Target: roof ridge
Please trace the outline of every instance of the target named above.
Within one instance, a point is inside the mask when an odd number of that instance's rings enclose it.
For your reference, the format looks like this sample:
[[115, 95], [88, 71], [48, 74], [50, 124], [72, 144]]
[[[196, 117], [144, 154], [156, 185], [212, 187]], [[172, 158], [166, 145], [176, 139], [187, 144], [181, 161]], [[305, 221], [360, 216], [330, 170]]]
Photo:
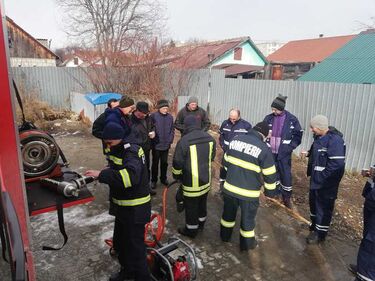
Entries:
[[353, 34], [349, 35], [342, 35], [336, 36], [324, 37], [312, 38], [304, 39], [292, 40], [286, 43], [287, 44], [293, 42], [308, 41], [319, 40], [330, 39], [337, 38], [350, 37], [354, 37], [358, 35], [359, 34]]

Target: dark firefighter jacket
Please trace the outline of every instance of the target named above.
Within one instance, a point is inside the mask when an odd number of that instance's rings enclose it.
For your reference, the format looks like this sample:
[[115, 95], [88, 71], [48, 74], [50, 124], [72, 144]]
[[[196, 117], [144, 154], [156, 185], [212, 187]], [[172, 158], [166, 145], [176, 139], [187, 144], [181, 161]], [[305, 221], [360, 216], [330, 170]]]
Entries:
[[372, 202], [375, 206], [375, 177], [373, 178], [369, 178], [365, 185], [363, 190], [362, 195], [366, 200], [372, 201]]
[[140, 145], [145, 151], [149, 151], [151, 148], [151, 139], [150, 139], [148, 134], [155, 129], [151, 119], [149, 116], [146, 116], [145, 119], [141, 119], [137, 118], [133, 113], [131, 116], [131, 122], [132, 126], [131, 129], [136, 132], [137, 137], [138, 139], [136, 143]]
[[251, 124], [245, 120], [241, 119], [240, 119], [233, 124], [229, 119], [226, 119], [222, 124], [219, 130], [220, 135], [219, 139], [220, 145], [224, 151], [225, 152], [227, 151], [229, 144], [229, 143], [236, 135], [245, 134], [252, 128]]
[[151, 200], [149, 192], [148, 179], [148, 172], [145, 163], [145, 156], [142, 148], [137, 145], [122, 143], [112, 148], [109, 153], [110, 167], [101, 171], [98, 178], [99, 182], [109, 184], [111, 191], [112, 201], [117, 207], [116, 216], [120, 216], [129, 213], [128, 208], [130, 207], [134, 207], [135, 217], [140, 222], [147, 222], [149, 219], [149, 203]]
[[316, 136], [308, 154], [309, 160], [307, 174], [310, 178], [310, 188], [314, 190], [319, 189], [323, 191], [328, 198], [337, 198], [338, 187], [345, 170], [345, 159], [346, 147], [344, 142], [342, 133], [333, 127], [330, 127], [326, 135], [322, 136]]
[[230, 144], [228, 149], [224, 156], [223, 166], [226, 171], [226, 174], [223, 191], [224, 193], [239, 199], [250, 201], [259, 199], [262, 183], [261, 176], [263, 175], [265, 195], [271, 197], [276, 195], [276, 170], [274, 162], [274, 158], [271, 151], [265, 142], [263, 142], [261, 135], [257, 132], [251, 129], [248, 134], [234, 137]]
[[106, 115], [104, 111], [94, 122], [92, 128], [92, 135], [102, 140], [103, 154], [107, 153], [106, 152], [105, 144], [104, 143], [102, 137], [103, 130], [105, 126]]
[[199, 121], [198, 123], [202, 125], [199, 127], [205, 131], [209, 130], [210, 125], [210, 121], [207, 114], [205, 110], [200, 107], [197, 107], [197, 109], [193, 111], [188, 110], [188, 104], [186, 104], [186, 106], [179, 111], [176, 117], [175, 124], [175, 128], [181, 132], [181, 134], [184, 134], [184, 119], [189, 115], [194, 115]]
[[200, 196], [206, 193], [210, 190], [211, 178], [211, 163], [214, 159], [216, 152], [216, 144], [214, 139], [207, 133], [197, 128], [188, 127], [185, 132], [185, 134], [179, 141], [176, 146], [173, 162], [172, 171], [174, 178], [182, 180], [183, 195], [189, 197], [195, 197]]
[[[300, 145], [302, 139], [303, 131], [298, 120], [296, 116], [285, 110], [286, 117], [284, 123], [282, 130], [280, 147], [279, 147], [277, 159], [280, 160], [286, 157], [291, 157], [291, 153], [296, 147]], [[270, 114], [265, 117], [264, 121], [268, 123], [271, 131], [272, 127], [274, 116], [273, 114]]]

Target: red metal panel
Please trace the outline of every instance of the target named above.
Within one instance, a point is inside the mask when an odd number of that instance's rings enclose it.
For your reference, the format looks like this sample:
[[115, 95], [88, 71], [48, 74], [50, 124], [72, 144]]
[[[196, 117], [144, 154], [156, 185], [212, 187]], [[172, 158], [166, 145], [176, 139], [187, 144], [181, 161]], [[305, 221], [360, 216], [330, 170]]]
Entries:
[[29, 231], [28, 223], [29, 219], [27, 208], [23, 175], [20, 164], [19, 156], [18, 133], [14, 119], [15, 113], [12, 93], [10, 88], [10, 84], [8, 67], [9, 61], [8, 57], [7, 40], [5, 40], [6, 30], [5, 18], [3, 2], [1, 0], [0, 5], [1, 20], [0, 37], [0, 103], [1, 107], [0, 114], [0, 152], [1, 186], [8, 192], [15, 207], [22, 234], [22, 238], [24, 246], [27, 263], [26, 267], [28, 272], [28, 280], [35, 281], [35, 273], [30, 246]]

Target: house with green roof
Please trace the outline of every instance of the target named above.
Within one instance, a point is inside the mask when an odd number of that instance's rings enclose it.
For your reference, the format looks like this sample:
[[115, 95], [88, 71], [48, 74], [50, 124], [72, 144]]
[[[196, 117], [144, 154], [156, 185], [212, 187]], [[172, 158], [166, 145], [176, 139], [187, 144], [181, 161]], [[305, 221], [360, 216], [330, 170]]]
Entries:
[[359, 34], [335, 52], [298, 79], [298, 81], [313, 81], [326, 82], [349, 83], [371, 84], [375, 84], [375, 29], [370, 29]]

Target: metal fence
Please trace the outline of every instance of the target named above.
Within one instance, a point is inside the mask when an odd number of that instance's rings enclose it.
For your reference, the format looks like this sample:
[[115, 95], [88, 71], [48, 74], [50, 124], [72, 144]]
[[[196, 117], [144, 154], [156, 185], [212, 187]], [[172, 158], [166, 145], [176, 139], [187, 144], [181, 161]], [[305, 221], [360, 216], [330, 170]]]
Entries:
[[[242, 117], [254, 124], [262, 120], [266, 114], [270, 114], [270, 105], [278, 93], [288, 96], [286, 109], [296, 115], [305, 131], [302, 143], [296, 151], [298, 153], [301, 148], [308, 148], [312, 141], [312, 135], [309, 130], [309, 121], [315, 114], [325, 114], [329, 119], [331, 124], [342, 132], [347, 145], [347, 169], [358, 169], [369, 166], [375, 159], [375, 85], [310, 82], [258, 80], [237, 79], [225, 78], [223, 70], [205, 70], [190, 71], [164, 71], [163, 78], [164, 95], [170, 99], [176, 95], [197, 96], [202, 107], [206, 108], [208, 92], [210, 91], [210, 117], [213, 123], [220, 125], [222, 121], [228, 117], [229, 108], [238, 107], [241, 111]], [[20, 88], [27, 92], [37, 92], [40, 98], [58, 108], [70, 108], [70, 92], [77, 92], [85, 93], [94, 90], [83, 69], [76, 68], [34, 67], [32, 68], [12, 68], [13, 75]], [[180, 107], [185, 104], [187, 98], [182, 96], [178, 98]]]
[[70, 92], [89, 92], [93, 90], [91, 84], [83, 70], [78, 68], [50, 67], [13, 67], [12, 70], [13, 77], [21, 91], [21, 93], [32, 94], [37, 95], [42, 100], [59, 109], [70, 109]]
[[[303, 137], [302, 143], [295, 152], [299, 153], [302, 148], [308, 149], [312, 142], [312, 134], [309, 129], [309, 120], [317, 114], [323, 114], [329, 118], [330, 124], [342, 132], [347, 146], [347, 161], [346, 168], [356, 170], [369, 166], [375, 159], [375, 85], [332, 83], [312, 82], [254, 80], [228, 79], [230, 78], [217, 79], [214, 77], [212, 81], [212, 91], [210, 105], [210, 116], [213, 123], [220, 125], [222, 121], [228, 118], [230, 108], [236, 107], [240, 109], [242, 117], [253, 124], [263, 120], [266, 114], [270, 114], [270, 105], [278, 93], [288, 96], [286, 109], [296, 115], [305, 131]], [[202, 107], [206, 108], [207, 104], [204, 96], [198, 96]], [[178, 102], [184, 104], [188, 97], [180, 97]]]

